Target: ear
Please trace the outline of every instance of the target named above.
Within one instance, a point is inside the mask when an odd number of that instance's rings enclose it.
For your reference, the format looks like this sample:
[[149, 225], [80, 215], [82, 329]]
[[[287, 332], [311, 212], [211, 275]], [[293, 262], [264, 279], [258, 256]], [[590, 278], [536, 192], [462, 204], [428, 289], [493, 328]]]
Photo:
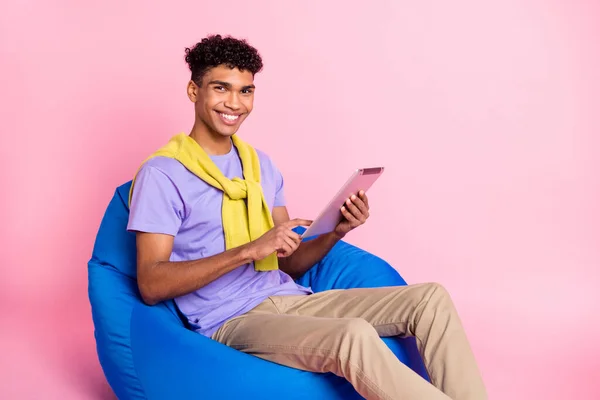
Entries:
[[188, 81], [187, 90], [188, 97], [191, 101], [195, 103], [197, 101], [198, 97], [198, 92], [199, 88], [193, 80]]

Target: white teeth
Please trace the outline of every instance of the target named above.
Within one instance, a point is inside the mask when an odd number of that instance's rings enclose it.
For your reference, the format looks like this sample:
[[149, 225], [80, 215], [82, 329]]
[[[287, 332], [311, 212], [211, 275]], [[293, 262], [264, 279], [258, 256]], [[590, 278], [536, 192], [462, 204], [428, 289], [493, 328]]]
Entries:
[[220, 115], [224, 117], [226, 119], [232, 121], [237, 120], [239, 117], [239, 115], [232, 115], [221, 113]]

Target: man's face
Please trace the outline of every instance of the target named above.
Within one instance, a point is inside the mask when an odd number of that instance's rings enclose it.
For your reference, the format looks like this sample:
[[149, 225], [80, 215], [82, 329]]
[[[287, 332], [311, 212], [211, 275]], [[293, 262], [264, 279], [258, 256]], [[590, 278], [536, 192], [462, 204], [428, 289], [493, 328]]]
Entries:
[[208, 129], [210, 133], [228, 137], [236, 133], [242, 123], [252, 110], [253, 106], [254, 93], [253, 74], [248, 71], [241, 71], [236, 68], [232, 69], [226, 66], [217, 66], [207, 71], [204, 75], [200, 87], [190, 80], [188, 87], [188, 95], [191, 101], [195, 103], [196, 119], [204, 124]]

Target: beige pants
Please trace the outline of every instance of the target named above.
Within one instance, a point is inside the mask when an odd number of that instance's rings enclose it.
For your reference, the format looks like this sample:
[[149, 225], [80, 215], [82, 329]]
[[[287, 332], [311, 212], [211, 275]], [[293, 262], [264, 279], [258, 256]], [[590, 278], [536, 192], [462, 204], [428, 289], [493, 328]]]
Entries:
[[[306, 296], [279, 296], [271, 297], [246, 314], [229, 320], [213, 335], [213, 339], [234, 348], [270, 361], [299, 369], [316, 372], [331, 372], [348, 380], [365, 399], [483, 400], [487, 397], [482, 379], [458, 315], [448, 293], [439, 284], [418, 284], [409, 286], [363, 289], [333, 290]], [[399, 361], [379, 336], [415, 336], [433, 386]]]

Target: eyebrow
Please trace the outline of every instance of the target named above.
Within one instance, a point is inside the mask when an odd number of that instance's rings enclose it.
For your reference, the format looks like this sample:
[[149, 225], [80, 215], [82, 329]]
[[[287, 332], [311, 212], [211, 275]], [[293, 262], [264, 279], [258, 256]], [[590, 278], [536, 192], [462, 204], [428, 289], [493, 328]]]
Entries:
[[[218, 85], [223, 86], [229, 89], [233, 86], [229, 83], [224, 81], [217, 80], [213, 80], [209, 82], [208, 85]], [[249, 89], [255, 89], [255, 85], [253, 84], [251, 85], [249, 85], [242, 87], [242, 90]]]

